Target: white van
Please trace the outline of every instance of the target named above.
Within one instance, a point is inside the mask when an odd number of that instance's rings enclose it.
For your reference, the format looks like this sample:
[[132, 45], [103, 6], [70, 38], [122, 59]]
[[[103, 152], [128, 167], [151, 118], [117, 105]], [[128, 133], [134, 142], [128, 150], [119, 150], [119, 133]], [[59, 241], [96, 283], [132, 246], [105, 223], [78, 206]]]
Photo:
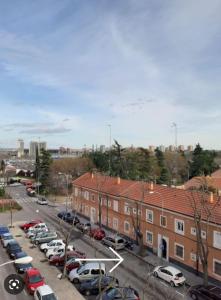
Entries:
[[88, 280], [92, 279], [100, 275], [100, 274], [103, 275], [105, 274], [105, 265], [104, 263], [94, 262], [90, 262], [92, 263], [87, 263], [83, 265], [76, 269], [74, 269], [70, 272], [68, 277], [69, 279], [72, 283], [77, 283]]

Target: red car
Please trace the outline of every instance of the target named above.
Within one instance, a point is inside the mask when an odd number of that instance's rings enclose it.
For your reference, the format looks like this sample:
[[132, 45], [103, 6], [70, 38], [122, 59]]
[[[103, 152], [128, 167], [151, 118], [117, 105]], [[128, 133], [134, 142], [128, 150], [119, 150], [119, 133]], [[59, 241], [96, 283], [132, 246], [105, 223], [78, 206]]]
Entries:
[[42, 222], [41, 220], [32, 220], [29, 222], [27, 222], [21, 225], [20, 224], [20, 228], [24, 230], [28, 230], [29, 228], [34, 226], [39, 223], [43, 223]]
[[29, 293], [33, 295], [36, 288], [40, 286], [45, 285], [44, 279], [41, 275], [38, 269], [34, 268], [33, 268], [26, 270], [24, 281], [27, 289]]
[[92, 229], [89, 234], [90, 236], [91, 237], [92, 237], [97, 240], [101, 240], [106, 236], [105, 231], [100, 228], [95, 228], [97, 229]]
[[76, 257], [70, 257], [67, 262], [66, 267], [67, 273], [68, 273], [72, 270], [81, 266], [81, 264], [82, 263], [78, 262], [75, 261]]
[[[63, 266], [64, 264], [65, 258], [64, 253], [62, 253], [59, 255], [53, 256], [49, 259], [49, 263], [56, 266]], [[86, 255], [84, 253], [77, 251], [69, 251], [67, 254], [67, 259], [72, 258], [70, 257], [81, 258], [86, 258]]]

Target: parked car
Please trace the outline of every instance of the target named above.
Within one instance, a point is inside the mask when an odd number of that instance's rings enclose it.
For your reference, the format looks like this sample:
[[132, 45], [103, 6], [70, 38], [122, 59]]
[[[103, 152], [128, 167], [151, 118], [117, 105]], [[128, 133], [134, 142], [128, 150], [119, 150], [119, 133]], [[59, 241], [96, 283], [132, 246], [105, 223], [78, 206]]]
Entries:
[[91, 230], [91, 224], [87, 222], [88, 223], [80, 223], [80, 222], [76, 224], [76, 228], [85, 233]]
[[7, 245], [6, 250], [8, 254], [11, 257], [9, 258], [14, 258], [16, 253], [19, 252], [23, 251], [22, 250], [20, 246], [17, 241], [14, 240], [14, 241], [9, 242]]
[[36, 202], [41, 205], [48, 205], [48, 202], [46, 198], [42, 197], [38, 198]]
[[213, 285], [204, 286], [202, 285], [195, 285], [197, 286], [193, 286], [189, 289], [188, 293], [192, 299], [197, 300], [212, 300], [210, 299], [217, 300], [221, 300], [221, 288]]
[[101, 274], [104, 275], [105, 273], [105, 265], [104, 263], [94, 262], [89, 262], [91, 263], [87, 263], [76, 269], [74, 269], [70, 272], [68, 276], [69, 280], [73, 283], [78, 283], [87, 280], [89, 280], [98, 276]]
[[44, 223], [38, 223], [40, 224], [36, 224], [35, 226], [29, 228], [27, 233], [26, 236], [30, 238], [30, 237], [35, 235], [36, 232], [44, 231], [48, 231], [48, 228], [46, 224]]
[[43, 243], [47, 243], [57, 238], [57, 233], [55, 232], [45, 232], [41, 233], [41, 234], [31, 238], [32, 243], [36, 244], [37, 245]]
[[37, 300], [57, 300], [57, 298], [54, 293], [53, 290], [49, 287], [51, 286], [45, 285], [43, 285], [37, 288], [36, 289], [34, 293], [34, 299]]
[[32, 269], [28, 269], [25, 274], [24, 281], [27, 289], [29, 293], [33, 295], [35, 291], [38, 287], [43, 285], [45, 284], [44, 279], [41, 275], [38, 269], [34, 268], [30, 268]]
[[80, 221], [78, 217], [72, 214], [66, 214], [64, 219], [67, 223], [77, 225]]
[[92, 294], [96, 295], [100, 292], [99, 291], [104, 289], [108, 287], [109, 285], [114, 286], [119, 286], [119, 280], [111, 276], [103, 276], [101, 277], [97, 277], [91, 280], [86, 281], [81, 283], [80, 287], [79, 289], [81, 293], [87, 296], [91, 295]]
[[4, 248], [7, 247], [7, 244], [12, 241], [14, 240], [14, 239], [11, 233], [4, 233], [1, 238], [1, 241]]
[[35, 197], [36, 195], [36, 191], [32, 189], [28, 189], [27, 191], [27, 195], [31, 197]]
[[[46, 254], [46, 256], [49, 260], [52, 256], [55, 256], [61, 253], [65, 253], [65, 244], [64, 246], [56, 247], [58, 248], [49, 249]], [[68, 253], [70, 251], [74, 251], [75, 249], [73, 245], [68, 245], [67, 248]]]
[[9, 233], [9, 231], [8, 227], [4, 225], [0, 225], [0, 239], [2, 235], [6, 233]]
[[47, 227], [43, 228], [39, 228], [35, 230], [30, 228], [26, 234], [26, 237], [29, 238], [35, 237], [35, 236], [40, 234], [44, 232], [48, 232], [49, 231]]
[[64, 211], [62, 211], [58, 213], [57, 216], [58, 217], [62, 219], [63, 219], [64, 215], [68, 212]]
[[186, 280], [181, 271], [176, 268], [169, 266], [164, 267], [162, 266], [156, 266], [153, 271], [153, 275], [158, 278], [160, 278], [164, 280], [169, 283], [172, 287], [182, 285]]
[[[64, 264], [65, 258], [64, 253], [61, 253], [61, 254], [54, 256], [51, 257], [49, 261], [50, 264], [52, 265], [59, 266], [63, 266]], [[83, 253], [79, 251], [74, 250], [76, 251], [71, 251], [67, 253], [67, 261], [70, 257], [81, 258], [86, 258], [86, 255]]]
[[91, 237], [97, 240], [102, 240], [106, 235], [104, 230], [100, 228], [94, 228], [96, 229], [91, 229], [90, 234], [89, 232], [90, 237]]
[[115, 237], [106, 236], [108, 237], [104, 237], [101, 242], [102, 242], [102, 244], [106, 245], [110, 247], [111, 247], [116, 250], [120, 250], [125, 248], [126, 240], [119, 236], [113, 236]]
[[40, 245], [40, 250], [46, 253], [49, 249], [51, 249], [62, 246], [62, 245], [66, 245], [65, 244], [61, 239], [56, 239], [58, 240], [53, 240], [47, 243], [44, 243]]
[[30, 221], [25, 223], [21, 225], [20, 224], [20, 228], [24, 230], [28, 230], [30, 227], [34, 227], [36, 225], [40, 223], [42, 223], [42, 221], [40, 220], [32, 220]]
[[[14, 263], [15, 268], [18, 273], [24, 273], [29, 269], [33, 268], [32, 264], [30, 263], [22, 264]], [[15, 254], [15, 259], [20, 258], [27, 256], [27, 254], [23, 251], [19, 252]]]
[[74, 268], [79, 268], [82, 264], [82, 262], [78, 261], [76, 261], [76, 257], [70, 257], [67, 261], [66, 266], [66, 270], [67, 274], [69, 274], [71, 270], [76, 269]]
[[100, 299], [100, 295], [95, 299], [97, 300], [101, 300], [99, 299], [106, 300], [112, 300], [116, 299], [121, 300], [121, 299], [126, 300], [140, 300], [138, 292], [134, 289], [130, 287], [110, 287], [104, 292], [101, 298]]

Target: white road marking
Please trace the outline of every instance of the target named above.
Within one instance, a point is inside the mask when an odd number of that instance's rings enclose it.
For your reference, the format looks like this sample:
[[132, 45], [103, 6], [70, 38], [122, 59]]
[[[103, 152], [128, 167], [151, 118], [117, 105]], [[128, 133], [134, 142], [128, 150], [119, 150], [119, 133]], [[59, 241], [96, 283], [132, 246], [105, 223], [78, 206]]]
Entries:
[[175, 292], [183, 297], [186, 296], [180, 292], [176, 291]]
[[25, 289], [23, 291], [26, 296], [28, 296], [28, 295]]

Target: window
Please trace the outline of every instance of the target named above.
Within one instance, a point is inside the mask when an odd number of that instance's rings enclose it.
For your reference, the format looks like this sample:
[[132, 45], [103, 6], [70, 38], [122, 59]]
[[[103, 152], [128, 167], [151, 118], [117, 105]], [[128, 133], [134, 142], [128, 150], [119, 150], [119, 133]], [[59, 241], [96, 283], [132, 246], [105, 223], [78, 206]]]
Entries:
[[127, 234], [130, 230], [130, 223], [126, 221], [124, 221], [124, 232], [127, 232]]
[[161, 215], [160, 218], [160, 224], [162, 227], [166, 227], [167, 225], [167, 220], [166, 216]]
[[107, 200], [108, 204], [108, 207], [111, 208], [111, 200]]
[[118, 201], [114, 200], [113, 203], [113, 210], [118, 212]]
[[184, 259], [184, 246], [183, 246], [179, 244], [176, 244], [175, 242], [175, 256], [181, 259]]
[[141, 215], [141, 209], [138, 209], [138, 215]]
[[129, 203], [125, 203], [124, 210], [125, 214], [131, 215], [130, 214], [130, 208], [128, 204]]
[[91, 200], [94, 201], [95, 201], [95, 195], [93, 194], [91, 194]]
[[216, 248], [221, 249], [221, 232], [215, 231], [213, 233], [213, 246]]
[[78, 195], [78, 188], [75, 187], [75, 197], [79, 196]]
[[153, 211], [146, 209], [146, 221], [150, 223], [153, 223]]
[[85, 208], [85, 213], [88, 217], [89, 213], [89, 207], [87, 205]]
[[191, 227], [191, 234], [195, 236], [196, 236], [196, 228], [195, 227]]
[[175, 220], [175, 231], [176, 233], [184, 235], [184, 221], [176, 219]]
[[118, 230], [118, 219], [117, 218], [113, 218], [113, 229]]
[[133, 208], [133, 214], [136, 214], [137, 213], [137, 209], [135, 208]]
[[221, 261], [214, 259], [213, 262], [214, 267], [213, 265], [214, 272], [215, 274], [221, 276]]
[[153, 242], [153, 233], [148, 231], [146, 231], [146, 238], [147, 244], [151, 244], [152, 246]]
[[204, 239], [206, 239], [206, 231], [201, 230], [201, 237]]
[[90, 192], [86, 191], [84, 193], [84, 198], [87, 200], [89, 200], [89, 193]]
[[196, 260], [196, 254], [191, 252], [190, 255], [191, 260], [195, 262]]

